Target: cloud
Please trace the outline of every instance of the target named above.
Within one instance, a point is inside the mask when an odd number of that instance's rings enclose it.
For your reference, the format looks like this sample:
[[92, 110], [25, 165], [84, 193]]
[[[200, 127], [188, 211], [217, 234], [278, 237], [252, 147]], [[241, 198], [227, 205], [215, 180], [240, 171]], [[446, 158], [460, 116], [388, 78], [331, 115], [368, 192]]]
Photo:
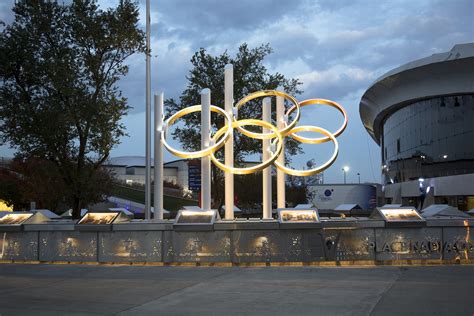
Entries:
[[352, 66], [342, 65], [335, 65], [320, 71], [317, 70], [301, 74], [297, 77], [303, 82], [303, 89], [306, 91], [310, 91], [321, 98], [334, 99], [340, 99], [345, 97], [363, 85], [367, 85], [376, 78], [374, 72], [370, 70]]
[[[246, 42], [253, 47], [269, 42], [275, 52], [264, 61], [272, 72], [278, 71], [288, 77], [298, 78], [303, 82], [304, 94], [301, 98], [319, 97], [333, 99], [346, 107], [350, 116], [350, 123], [346, 133], [340, 137], [341, 152], [337, 163], [348, 164], [361, 169], [362, 181], [379, 181], [379, 148], [368, 137], [360, 121], [358, 107], [361, 95], [376, 78], [391, 69], [413, 60], [449, 50], [457, 43], [474, 42], [474, 2], [470, 0], [404, 0], [382, 1], [360, 0], [304, 0], [298, 1], [256, 0], [227, 1], [219, 0], [163, 0], [151, 1], [152, 41], [152, 91], [164, 90], [167, 97], [177, 98], [186, 85], [186, 76], [191, 66], [189, 61], [195, 51], [202, 47], [213, 54], [220, 54], [227, 50], [231, 54], [235, 53], [241, 43]], [[120, 87], [134, 109], [129, 117], [124, 120], [132, 136], [115, 150], [114, 154], [143, 154], [142, 114], [145, 109], [145, 55], [135, 55], [127, 61], [130, 66], [130, 74], [121, 80]], [[4, 9], [12, 6], [13, 0], [0, 3], [0, 18], [11, 22], [12, 16]], [[326, 180], [340, 182], [340, 168], [336, 166], [327, 171]], [[295, 160], [302, 163], [318, 153], [317, 147], [309, 146], [306, 155]], [[305, 113], [312, 115], [316, 113], [329, 121], [340, 119], [309, 108]], [[100, 0], [101, 7], [116, 6], [119, 0]], [[140, 0], [141, 25], [144, 29], [145, 0]], [[373, 166], [369, 165], [369, 148]]]

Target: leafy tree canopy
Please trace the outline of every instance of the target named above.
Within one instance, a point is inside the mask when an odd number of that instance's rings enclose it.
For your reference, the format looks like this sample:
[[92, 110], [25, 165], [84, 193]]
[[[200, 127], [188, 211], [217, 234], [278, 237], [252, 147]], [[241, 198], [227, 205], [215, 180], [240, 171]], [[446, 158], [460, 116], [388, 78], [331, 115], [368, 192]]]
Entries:
[[[261, 90], [270, 90], [282, 87], [284, 91], [294, 96], [303, 93], [299, 88], [301, 82], [297, 79], [289, 79], [279, 73], [271, 74], [263, 63], [265, 58], [273, 51], [268, 43], [252, 49], [245, 43], [240, 46], [235, 57], [231, 57], [227, 51], [217, 57], [209, 54], [202, 48], [192, 56], [191, 62], [193, 67], [187, 77], [188, 85], [179, 98], [179, 101], [172, 99], [166, 99], [165, 106], [168, 113], [174, 113], [188, 106], [200, 103], [200, 93], [202, 89], [207, 88], [211, 89], [211, 103], [224, 109], [224, 68], [226, 64], [232, 64], [234, 69], [234, 98], [235, 102], [249, 94]], [[199, 150], [201, 145], [200, 140], [200, 115], [188, 115], [183, 118], [184, 124], [177, 126], [173, 132], [174, 138], [179, 140], [186, 150]], [[235, 160], [240, 163], [246, 155], [260, 153], [259, 145], [262, 141], [252, 139], [238, 133], [234, 133], [235, 140], [234, 145]], [[238, 114], [239, 118], [252, 118], [261, 119], [262, 115], [261, 98], [249, 102], [240, 109]], [[287, 139], [287, 152], [290, 156], [302, 152], [299, 144], [291, 139]], [[212, 121], [216, 129], [223, 126], [224, 120], [216, 114], [212, 112]], [[273, 120], [275, 125], [275, 111], [273, 111]]]
[[81, 208], [96, 200], [99, 192], [90, 193], [93, 182], [102, 163], [107, 160], [111, 149], [118, 144], [121, 136], [125, 135], [125, 128], [119, 121], [128, 111], [129, 107], [117, 86], [117, 81], [129, 71], [124, 62], [131, 54], [144, 51], [143, 33], [138, 27], [138, 9], [136, 4], [127, 0], [120, 1], [116, 8], [100, 10], [95, 0], [75, 0], [68, 5], [50, 1], [17, 1], [14, 6], [15, 20], [0, 33], [0, 142], [8, 143], [15, 149], [18, 158], [32, 158], [45, 159], [53, 163], [64, 186], [50, 189], [64, 192], [66, 200], [73, 206], [73, 216], [78, 217]]
[[[224, 109], [224, 68], [226, 64], [232, 64], [234, 71], [234, 98], [235, 102], [255, 91], [281, 88], [290, 95], [296, 96], [303, 92], [299, 89], [301, 82], [297, 79], [289, 79], [279, 73], [270, 73], [264, 64], [264, 59], [273, 51], [268, 43], [255, 48], [249, 48], [245, 42], [239, 48], [234, 58], [226, 52], [218, 56], [213, 56], [202, 48], [194, 54], [191, 60], [192, 67], [187, 78], [188, 84], [178, 100], [170, 99], [165, 100], [165, 107], [168, 113], [174, 113], [188, 106], [200, 103], [200, 93], [203, 88], [209, 88], [211, 92], [211, 103]], [[201, 135], [200, 128], [200, 115], [188, 115], [183, 118], [183, 124], [177, 124], [172, 133], [173, 137], [179, 140], [185, 150], [199, 150], [201, 145], [200, 140]], [[234, 153], [236, 164], [242, 163], [246, 155], [261, 154], [261, 140], [252, 139], [234, 131]], [[223, 182], [223, 173], [213, 165], [212, 170], [212, 194], [214, 202], [213, 207], [218, 207], [222, 205], [224, 197]], [[238, 119], [251, 118], [261, 119], [262, 113], [261, 98], [249, 102], [239, 109]], [[290, 160], [291, 156], [302, 152], [300, 144], [290, 138], [286, 138], [286, 161]], [[223, 127], [224, 119], [213, 112], [211, 117], [214, 130]], [[275, 111], [272, 112], [273, 125], [276, 125], [275, 120]], [[251, 201], [244, 201], [245, 197], [238, 197], [244, 204]], [[223, 157], [223, 149], [216, 156]]]

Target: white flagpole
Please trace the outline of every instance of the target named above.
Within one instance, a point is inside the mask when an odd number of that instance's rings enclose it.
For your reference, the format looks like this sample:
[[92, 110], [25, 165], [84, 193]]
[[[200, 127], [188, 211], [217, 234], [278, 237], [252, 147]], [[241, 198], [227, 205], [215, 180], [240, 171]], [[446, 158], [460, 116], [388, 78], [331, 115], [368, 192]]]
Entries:
[[151, 100], [150, 59], [150, 0], [147, 0], [146, 3], [146, 125], [146, 158], [145, 189], [145, 219], [149, 220], [151, 217], [151, 161]]
[[[263, 219], [272, 219], [272, 193], [271, 170], [271, 165], [262, 171], [263, 181], [263, 195], [262, 199], [263, 209]], [[267, 97], [263, 99], [262, 120], [266, 122], [271, 123], [271, 98]], [[265, 161], [269, 159], [271, 155], [270, 150], [270, 140], [265, 138], [262, 142], [262, 161]], [[263, 133], [267, 133], [272, 132], [264, 127], [263, 130], [262, 128]]]
[[161, 137], [162, 133], [163, 123], [163, 112], [164, 94], [162, 91], [160, 94], [154, 96], [154, 115], [155, 113], [154, 121], [155, 125], [154, 130], [154, 137], [155, 135], [154, 144], [154, 212], [154, 220], [157, 221], [163, 220], [163, 147]]
[[[231, 173], [225, 171], [225, 219], [230, 220], [234, 219], [234, 175]], [[232, 116], [233, 106], [233, 65], [227, 64], [224, 71], [224, 82], [225, 90], [224, 88], [225, 102], [225, 111]], [[225, 144], [225, 164], [230, 167], [233, 167], [234, 163], [233, 142], [233, 134], [231, 131], [231, 135], [229, 139]]]

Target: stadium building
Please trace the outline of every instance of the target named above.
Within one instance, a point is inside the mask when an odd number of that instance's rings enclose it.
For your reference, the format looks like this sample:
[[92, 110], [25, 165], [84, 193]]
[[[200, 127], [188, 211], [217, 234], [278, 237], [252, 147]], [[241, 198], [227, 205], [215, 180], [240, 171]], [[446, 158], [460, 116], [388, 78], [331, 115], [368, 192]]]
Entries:
[[390, 71], [375, 81], [363, 95], [360, 104], [360, 116], [367, 131], [381, 148], [382, 172], [385, 202], [417, 206], [428, 203], [446, 203], [465, 211], [474, 208], [474, 43], [455, 45], [450, 51], [413, 61]]

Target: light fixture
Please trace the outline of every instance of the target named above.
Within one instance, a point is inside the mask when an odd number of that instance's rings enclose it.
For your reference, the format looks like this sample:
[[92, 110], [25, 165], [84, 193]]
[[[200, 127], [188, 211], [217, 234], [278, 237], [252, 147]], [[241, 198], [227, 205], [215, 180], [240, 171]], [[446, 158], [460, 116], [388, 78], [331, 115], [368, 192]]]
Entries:
[[430, 188], [432, 187], [428, 186], [426, 189], [426, 193], [427, 195], [430, 191]]
[[443, 156], [443, 159], [447, 159], [448, 157], [447, 153], [446, 155], [445, 153]]
[[348, 166], [344, 166], [343, 169], [346, 173], [347, 172], [349, 171], [349, 167]]
[[420, 191], [422, 190], [423, 186], [424, 179], [423, 178], [419, 178], [418, 181], [419, 181], [419, 185]]

